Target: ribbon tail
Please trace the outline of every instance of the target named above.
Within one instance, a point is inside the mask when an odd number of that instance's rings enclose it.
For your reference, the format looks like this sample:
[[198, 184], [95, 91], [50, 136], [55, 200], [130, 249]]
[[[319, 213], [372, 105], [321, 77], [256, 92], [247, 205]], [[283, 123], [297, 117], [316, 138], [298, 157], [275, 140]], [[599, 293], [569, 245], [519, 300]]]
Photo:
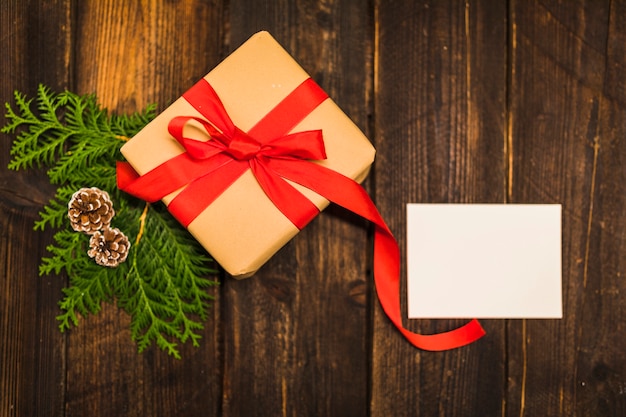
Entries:
[[400, 299], [400, 252], [396, 241], [377, 209], [363, 188], [353, 180], [329, 169], [313, 163], [305, 162], [306, 166], [277, 160], [273, 160], [270, 165], [282, 176], [316, 192], [327, 199], [368, 220], [375, 225], [374, 258], [374, 280], [380, 303], [386, 314], [402, 334], [415, 346], [421, 349], [433, 351], [442, 351], [460, 347], [472, 343], [486, 334], [476, 318], [458, 328], [446, 332], [429, 335], [417, 334], [405, 328], [402, 323]]
[[399, 269], [400, 259], [399, 249], [395, 240], [386, 227], [382, 227], [375, 221], [375, 236], [374, 261], [374, 276], [378, 297], [381, 305], [386, 314], [402, 334], [415, 346], [424, 350], [437, 351], [449, 350], [467, 345], [481, 338], [485, 333], [478, 320], [473, 319], [461, 327], [445, 332], [427, 335], [417, 334], [407, 329], [403, 326], [401, 317]]
[[132, 167], [128, 162], [116, 161], [116, 168], [117, 182], [118, 188], [123, 189], [127, 187], [131, 182], [137, 179], [139, 175]]
[[129, 163], [117, 161], [116, 166], [117, 185], [119, 189], [144, 200], [150, 203], [153, 203], [159, 200], [158, 196], [152, 195], [148, 192], [145, 192], [146, 189], [145, 182]]
[[205, 175], [192, 182], [181, 191], [168, 205], [168, 209], [173, 216], [185, 227], [186, 227], [207, 207], [239, 178], [249, 167], [247, 162], [226, 159], [227, 163], [217, 165], [210, 173], [213, 175]]
[[134, 196], [151, 203], [158, 201], [164, 197], [190, 183], [196, 178], [208, 175], [223, 166], [230, 164], [234, 160], [222, 154], [215, 155], [208, 162], [191, 158], [188, 153], [183, 153], [163, 163], [152, 170], [140, 176], [127, 162], [118, 162], [116, 167], [118, 188]]
[[319, 208], [294, 187], [271, 170], [267, 168], [266, 163], [256, 160], [251, 160], [251, 169], [257, 181], [267, 196], [278, 209], [300, 230], [304, 228], [313, 218], [319, 214]]

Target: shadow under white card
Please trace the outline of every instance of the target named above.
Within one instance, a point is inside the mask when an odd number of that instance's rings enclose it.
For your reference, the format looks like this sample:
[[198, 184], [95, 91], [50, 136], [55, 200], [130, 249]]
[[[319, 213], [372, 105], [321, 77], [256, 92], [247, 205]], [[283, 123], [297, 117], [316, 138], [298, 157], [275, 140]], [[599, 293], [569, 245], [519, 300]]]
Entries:
[[562, 318], [561, 268], [561, 205], [491, 204], [407, 204], [407, 266], [408, 318]]

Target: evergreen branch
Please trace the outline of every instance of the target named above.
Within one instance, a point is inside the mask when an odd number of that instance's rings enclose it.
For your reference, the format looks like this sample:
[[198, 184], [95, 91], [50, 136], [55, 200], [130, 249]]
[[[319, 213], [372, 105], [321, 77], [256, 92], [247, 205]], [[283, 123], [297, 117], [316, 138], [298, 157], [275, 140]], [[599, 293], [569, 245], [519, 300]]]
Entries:
[[73, 325], [78, 326], [78, 313], [84, 317], [90, 314], [96, 314], [100, 311], [102, 302], [109, 302], [113, 295], [110, 288], [106, 285], [109, 280], [107, 276], [109, 270], [100, 267], [96, 268], [91, 267], [79, 273], [70, 275], [70, 286], [62, 290], [65, 296], [58, 304], [63, 311], [57, 318], [60, 330], [64, 331]]
[[[54, 167], [49, 170], [48, 174], [52, 183], [59, 184], [72, 180], [76, 175], [81, 173], [94, 167], [107, 166], [103, 163], [115, 158], [119, 153], [122, 142], [114, 139], [114, 137], [111, 133], [108, 137], [98, 136], [88, 138], [72, 145], [68, 151], [62, 156], [58, 160]], [[81, 155], [80, 160], [77, 160], [76, 155]]]
[[27, 100], [23, 94], [15, 90], [14, 97], [19, 112], [15, 113], [9, 103], [5, 103], [6, 112], [6, 118], [9, 122], [2, 129], [2, 133], [14, 133], [21, 125], [38, 122], [37, 117], [29, 110], [33, 99]]
[[[59, 304], [62, 312], [57, 318], [61, 332], [79, 324], [79, 316], [99, 313], [103, 302], [116, 301], [131, 317], [131, 335], [141, 353], [153, 343], [179, 359], [178, 343], [190, 342], [197, 347], [212, 296], [207, 292], [207, 288], [218, 283], [207, 277], [217, 271], [208, 267], [210, 259], [204, 250], [162, 206], [152, 206], [148, 211], [146, 203], [117, 190], [115, 164], [121, 159], [120, 148], [127, 139], [133, 136], [154, 118], [156, 106], [148, 106], [144, 111], [128, 115], [111, 115], [99, 106], [94, 95], [80, 96], [70, 92], [55, 93], [41, 84], [34, 99], [28, 99], [23, 93], [15, 92], [15, 109], [6, 103], [6, 124], [1, 131], [15, 136], [10, 152], [12, 157], [8, 167], [14, 170], [47, 166], [50, 183], [58, 185], [55, 196], [42, 210], [34, 226], [37, 231], [55, 227], [54, 243], [46, 248], [51, 255], [42, 259], [39, 270], [40, 275], [66, 272], [70, 285], [63, 290], [63, 297]], [[70, 227], [68, 217], [68, 202], [75, 191], [84, 187], [96, 187], [109, 193], [115, 205], [115, 223], [134, 244], [130, 246], [128, 261], [114, 268], [99, 266], [87, 255], [89, 236], [76, 232]]]
[[34, 230], [44, 230], [47, 225], [54, 228], [60, 228], [67, 219], [67, 203], [72, 195], [79, 187], [72, 185], [68, 185], [57, 188], [55, 198], [48, 203], [39, 214], [40, 216], [40, 220], [35, 221]]
[[129, 308], [135, 312], [131, 321], [131, 334], [133, 339], [137, 341], [140, 353], [154, 341], [162, 348], [175, 357], [180, 358], [176, 343], [168, 341], [165, 335], [174, 337], [182, 340], [182, 335], [180, 331], [168, 321], [160, 319], [159, 316], [165, 316], [169, 320], [176, 314], [167, 304], [166, 295], [154, 290], [143, 276], [138, 272], [135, 261], [128, 276], [129, 284], [128, 289], [133, 290], [131, 295], [124, 307]]
[[[131, 325], [131, 335], [138, 343], [140, 351], [153, 341], [167, 349], [170, 354], [177, 356], [178, 352], [176, 344], [166, 339], [165, 334], [178, 339], [183, 343], [190, 339], [194, 346], [198, 346], [200, 337], [197, 332], [204, 327], [194, 316], [206, 321], [208, 304], [207, 300], [213, 299], [204, 289], [216, 283], [202, 277], [213, 271], [206, 266], [208, 259], [196, 245], [191, 244], [188, 233], [179, 227], [173, 227], [174, 220], [169, 213], [150, 209], [146, 214], [144, 235], [133, 249], [133, 266], [127, 277], [129, 284], [119, 289], [130, 292], [119, 296], [119, 300], [127, 300], [127, 303], [119, 303], [126, 310], [135, 311]], [[134, 260], [138, 258], [155, 260], [140, 264]], [[166, 259], [160, 259], [163, 253], [167, 253], [171, 256]], [[189, 266], [185, 268], [178, 266], [184, 262]]]

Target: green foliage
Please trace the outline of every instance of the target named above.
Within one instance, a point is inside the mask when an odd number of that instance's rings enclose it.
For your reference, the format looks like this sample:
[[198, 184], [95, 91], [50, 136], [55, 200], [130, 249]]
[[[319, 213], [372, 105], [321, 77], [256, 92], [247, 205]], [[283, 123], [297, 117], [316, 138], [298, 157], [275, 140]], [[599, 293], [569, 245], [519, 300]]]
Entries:
[[[40, 275], [65, 272], [69, 279], [69, 286], [63, 290], [64, 296], [59, 304], [63, 312], [57, 317], [61, 332], [79, 323], [79, 317], [98, 313], [103, 302], [117, 300], [117, 304], [131, 316], [131, 334], [141, 352], [154, 343], [179, 359], [178, 343], [190, 342], [197, 347], [211, 298], [206, 288], [217, 283], [206, 276], [216, 272], [208, 267], [210, 260], [204, 250], [174, 218], [160, 205], [150, 205], [118, 190], [115, 169], [116, 161], [121, 159], [120, 149], [124, 142], [144, 127], [155, 115], [155, 107], [151, 106], [142, 112], [129, 115], [111, 115], [99, 106], [94, 95], [80, 96], [70, 92], [55, 93], [40, 84], [35, 102], [19, 92], [15, 92], [15, 108], [6, 103], [6, 124], [1, 131], [15, 136], [10, 152], [12, 157], [8, 168], [15, 170], [47, 166], [50, 182], [58, 186], [55, 197], [44, 208], [34, 226], [36, 230], [55, 228], [54, 243], [47, 248], [51, 255], [41, 260]], [[68, 202], [75, 191], [83, 187], [96, 187], [108, 192], [114, 202], [116, 214], [111, 225], [122, 230], [132, 243], [127, 261], [114, 268], [99, 266], [87, 254], [89, 236], [73, 231], [67, 218]]]

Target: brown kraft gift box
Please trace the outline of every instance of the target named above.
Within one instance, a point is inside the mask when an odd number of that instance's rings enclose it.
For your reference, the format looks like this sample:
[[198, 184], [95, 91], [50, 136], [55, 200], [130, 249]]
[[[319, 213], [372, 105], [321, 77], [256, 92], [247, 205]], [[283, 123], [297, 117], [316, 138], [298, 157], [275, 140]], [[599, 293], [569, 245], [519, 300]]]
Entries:
[[[188, 230], [220, 265], [237, 279], [251, 276], [272, 256], [299, 231], [273, 204], [264, 193], [249, 169], [188, 225]], [[268, 32], [260, 32], [254, 35], [204, 77], [217, 93], [234, 124], [244, 131], [248, 130], [309, 76]], [[360, 130], [329, 97], [303, 119], [291, 132], [322, 129], [327, 160], [314, 161], [359, 182], [365, 179], [374, 160], [375, 150]], [[184, 148], [168, 133], [168, 123], [175, 116], [201, 116], [182, 96], [165, 110], [122, 147], [122, 153], [138, 174], [142, 175], [168, 160], [184, 152]], [[328, 200], [301, 186], [292, 184], [321, 210], [328, 206]], [[168, 205], [177, 192], [164, 197], [163, 202]]]

